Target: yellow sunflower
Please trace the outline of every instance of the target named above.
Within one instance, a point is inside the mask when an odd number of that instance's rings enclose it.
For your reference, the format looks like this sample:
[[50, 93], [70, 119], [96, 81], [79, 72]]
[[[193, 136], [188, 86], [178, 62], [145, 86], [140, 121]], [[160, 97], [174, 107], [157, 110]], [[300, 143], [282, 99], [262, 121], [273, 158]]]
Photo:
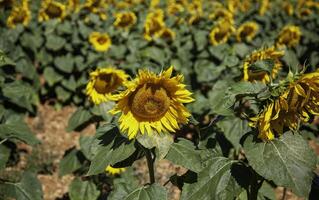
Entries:
[[7, 20], [7, 26], [10, 28], [15, 28], [17, 24], [22, 24], [26, 27], [29, 23], [31, 19], [31, 12], [29, 8], [28, 1], [29, 0], [23, 0], [21, 4], [22, 5], [16, 5], [16, 6], [12, 8], [11, 12]]
[[300, 43], [299, 42], [301, 37], [301, 31], [299, 27], [297, 26], [292, 25], [288, 25], [284, 27], [283, 28], [280, 32], [277, 39], [276, 44], [279, 47], [288, 46], [286, 47], [291, 47], [295, 46]]
[[220, 20], [222, 19], [233, 20], [233, 13], [231, 12], [227, 9], [223, 7], [217, 7], [209, 16], [210, 19], [213, 20]]
[[172, 29], [165, 27], [163, 28], [159, 31], [158, 36], [159, 37], [165, 40], [170, 41], [174, 40], [176, 36], [175, 32]]
[[86, 0], [86, 2], [84, 4], [84, 9], [86, 9], [93, 13], [97, 15], [99, 15], [100, 19], [105, 20], [107, 19], [106, 10], [108, 6], [107, 1], [105, 0]]
[[68, 0], [67, 7], [70, 12], [77, 12], [81, 9], [80, 4], [80, 0]]
[[165, 27], [164, 16], [164, 14], [162, 10], [160, 9], [156, 9], [156, 10], [149, 13], [148, 14], [145, 21], [144, 26], [144, 38], [149, 41], [151, 41], [155, 35], [158, 35], [161, 30]]
[[238, 28], [236, 36], [237, 41], [241, 42], [241, 41], [245, 40], [249, 42], [255, 37], [258, 31], [259, 27], [257, 23], [255, 22], [245, 22]]
[[167, 5], [167, 11], [168, 15], [176, 15], [180, 13], [184, 12], [184, 10], [185, 10], [183, 5], [181, 3], [177, 3], [174, 1], [170, 2]]
[[260, 4], [259, 9], [259, 13], [262, 17], [270, 8], [270, 1], [268, 0], [259, 0], [259, 4]]
[[290, 16], [292, 16], [294, 12], [294, 8], [292, 4], [288, 1], [284, 1], [282, 4], [282, 7], [286, 14]]
[[226, 43], [234, 31], [233, 23], [231, 21], [227, 20], [220, 20], [217, 24], [211, 31], [209, 37], [210, 37], [210, 41], [213, 46], [216, 46], [220, 44]]
[[[279, 59], [284, 55], [284, 51], [280, 51], [275, 49], [275, 47], [268, 47], [270, 48], [261, 49], [257, 51], [254, 51], [251, 55], [247, 56], [245, 60], [244, 59], [243, 69], [243, 73], [244, 75], [243, 80], [248, 81], [260, 81], [264, 83], [266, 83], [270, 82], [271, 78], [275, 78], [282, 66], [282, 64], [280, 60]], [[272, 60], [274, 63], [274, 65], [270, 75], [267, 72], [263, 71], [254, 71], [250, 69], [250, 66], [256, 62], [262, 60]]]
[[116, 93], [119, 88], [124, 85], [127, 80], [128, 76], [123, 70], [116, 69], [112, 67], [107, 67], [109, 68], [99, 68], [94, 71], [90, 73], [90, 78], [88, 83], [86, 87], [86, 93], [89, 98], [93, 103], [97, 105], [103, 102], [112, 101], [113, 101], [117, 100], [118, 96]]
[[114, 175], [112, 176], [120, 174], [125, 171], [126, 171], [126, 168], [116, 168], [109, 165], [109, 166], [106, 167], [105, 171], [111, 175]]
[[112, 24], [116, 27], [121, 28], [128, 29], [134, 25], [135, 23], [136, 25], [137, 18], [134, 12], [127, 11], [129, 12], [125, 12], [117, 13], [115, 15], [115, 22]]
[[89, 37], [89, 42], [92, 44], [96, 51], [103, 52], [108, 51], [108, 50], [112, 44], [112, 42], [110, 37], [107, 33], [93, 32], [92, 32]]
[[195, 100], [191, 97], [192, 93], [185, 88], [186, 86], [182, 83], [184, 78], [181, 74], [171, 78], [173, 67], [170, 68], [157, 75], [147, 70], [140, 70], [137, 77], [132, 81], [127, 84], [127, 90], [123, 92], [115, 108], [110, 111], [112, 114], [121, 113], [119, 120], [119, 127], [122, 132], [127, 132], [129, 139], [137, 137], [138, 133], [143, 134], [146, 132], [150, 135], [154, 133], [173, 132], [179, 129], [179, 124], [186, 124], [190, 120], [188, 119], [191, 115], [183, 104], [191, 102]]
[[57, 1], [51, 0], [43, 0], [41, 6], [41, 10], [40, 8], [38, 19], [40, 22], [45, 21], [52, 19], [57, 19], [62, 20], [65, 18], [66, 14], [66, 5], [63, 4]]
[[190, 24], [194, 24], [198, 22], [202, 17], [203, 15], [203, 11], [202, 0], [193, 0], [192, 2], [187, 4], [187, 9], [190, 15], [189, 20], [188, 18], [188, 23]]

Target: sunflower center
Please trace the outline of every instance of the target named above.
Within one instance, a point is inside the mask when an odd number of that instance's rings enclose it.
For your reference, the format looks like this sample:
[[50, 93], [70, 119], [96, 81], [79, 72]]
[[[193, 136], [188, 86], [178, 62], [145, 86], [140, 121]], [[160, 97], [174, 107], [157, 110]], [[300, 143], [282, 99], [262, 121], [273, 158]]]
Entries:
[[155, 120], [160, 118], [166, 113], [169, 108], [170, 104], [170, 99], [165, 89], [157, 85], [145, 84], [144, 86], [137, 90], [137, 91], [131, 98], [131, 109], [133, 114], [138, 117], [144, 120]]
[[19, 12], [14, 13], [16, 14], [14, 17], [13, 21], [15, 24], [20, 23], [22, 23], [26, 17], [26, 11], [25, 11], [21, 9], [20, 8]]
[[56, 18], [61, 16], [62, 14], [62, 9], [58, 6], [54, 4], [50, 3], [47, 8], [46, 11], [47, 14], [52, 18]]
[[107, 42], [107, 38], [102, 36], [97, 39], [97, 40], [100, 45], [105, 44]]
[[98, 93], [103, 94], [109, 93], [116, 89], [117, 86], [119, 81], [118, 77], [111, 74], [102, 74], [98, 76], [95, 82], [94, 87], [95, 89]]
[[251, 26], [245, 26], [242, 32], [240, 33], [241, 37], [243, 37], [248, 36], [252, 34], [254, 30], [253, 29]]

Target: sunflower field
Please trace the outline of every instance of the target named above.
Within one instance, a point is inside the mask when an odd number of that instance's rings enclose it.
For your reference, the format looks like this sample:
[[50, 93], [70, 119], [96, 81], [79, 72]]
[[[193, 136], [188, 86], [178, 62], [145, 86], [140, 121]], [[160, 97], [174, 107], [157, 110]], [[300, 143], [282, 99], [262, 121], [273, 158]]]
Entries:
[[318, 0], [0, 0], [0, 199], [7, 200], [239, 200], [284, 200], [319, 199], [319, 6]]

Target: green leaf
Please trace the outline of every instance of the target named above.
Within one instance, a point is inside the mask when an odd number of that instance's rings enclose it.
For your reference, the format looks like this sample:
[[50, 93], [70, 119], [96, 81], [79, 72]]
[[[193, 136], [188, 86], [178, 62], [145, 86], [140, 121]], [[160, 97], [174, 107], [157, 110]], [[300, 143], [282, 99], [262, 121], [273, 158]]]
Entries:
[[20, 39], [22, 45], [25, 47], [30, 49], [35, 53], [37, 52], [37, 48], [41, 47], [42, 43], [43, 43], [43, 39], [39, 33], [33, 33], [33, 34], [25, 32]]
[[57, 83], [63, 79], [63, 76], [59, 74], [51, 67], [46, 67], [44, 70], [43, 74], [45, 79], [47, 82], [49, 86], [53, 86], [56, 82]]
[[81, 181], [80, 178], [75, 178], [69, 186], [69, 196], [71, 200], [96, 200], [100, 194], [100, 191], [99, 191], [94, 183], [90, 181]]
[[89, 111], [82, 107], [79, 107], [76, 111], [70, 118], [68, 122], [68, 125], [66, 129], [69, 132], [74, 130], [85, 123], [89, 121], [93, 116]]
[[304, 197], [308, 196], [311, 186], [313, 175], [313, 171], [316, 166], [316, 159], [314, 152], [309, 147], [306, 141], [298, 134], [293, 134], [290, 132], [286, 132], [280, 138], [267, 142], [255, 142], [252, 135], [245, 140], [244, 145], [245, 153], [250, 165], [252, 166], [254, 170], [265, 178], [274, 181], [277, 185], [291, 188], [295, 194]]
[[144, 134], [138, 137], [137, 140], [146, 148], [151, 149], [155, 147], [156, 149], [156, 153], [159, 155], [157, 156], [159, 159], [163, 159], [165, 157], [169, 150], [172, 143], [174, 142], [173, 137], [171, 134], [167, 133], [162, 133], [160, 134], [154, 134], [150, 137], [148, 134]]
[[73, 59], [71, 55], [71, 54], [66, 55], [68, 56], [60, 56], [55, 58], [54, 61], [55, 66], [62, 71], [67, 73], [71, 73], [73, 70], [74, 64]]
[[62, 81], [62, 85], [69, 90], [72, 90], [70, 91], [75, 92], [77, 84], [75, 79], [73, 75], [70, 75], [72, 76], [68, 79], [63, 79]]
[[57, 51], [63, 48], [66, 43], [66, 40], [63, 38], [58, 36], [52, 35], [47, 35], [47, 38], [46, 47], [51, 50], [56, 51]]
[[147, 47], [147, 48], [141, 51], [141, 56], [144, 58], [148, 58], [158, 62], [159, 64], [163, 66], [164, 63], [166, 59], [165, 58], [165, 53], [162, 49], [155, 47]]
[[241, 147], [240, 140], [242, 136], [251, 130], [249, 126], [248, 125], [247, 121], [241, 119], [237, 117], [228, 117], [218, 122], [217, 123], [217, 127], [219, 127], [225, 136], [233, 145], [236, 149], [239, 149]]
[[81, 164], [78, 158], [78, 150], [74, 149], [66, 155], [60, 162], [59, 167], [59, 176], [63, 176], [64, 175], [69, 174], [75, 171], [81, 167]]
[[7, 66], [5, 65], [15, 66], [15, 63], [0, 50], [0, 67]]
[[72, 95], [71, 92], [67, 91], [67, 90], [60, 86], [57, 86], [55, 89], [55, 91], [57, 95], [57, 99], [62, 101], [63, 102], [67, 101], [71, 96]]
[[249, 69], [255, 72], [259, 72], [264, 71], [268, 72], [270, 75], [272, 72], [273, 68], [275, 65], [274, 61], [271, 59], [267, 59], [263, 60], [259, 60], [254, 63], [248, 67], [250, 68]]
[[208, 94], [208, 98], [210, 103], [209, 107], [211, 108], [211, 113], [223, 115], [227, 116], [232, 114], [231, 108], [230, 110], [229, 107], [225, 105], [225, 93], [229, 86], [232, 82], [228, 81], [220, 81], [216, 82], [213, 88]]
[[42, 188], [40, 183], [36, 177], [36, 174], [32, 174], [31, 172], [25, 172], [22, 177], [21, 181], [18, 183], [5, 183], [4, 185], [0, 185], [0, 190], [4, 192], [6, 196], [11, 197], [18, 200], [42, 200], [43, 198]]
[[180, 165], [195, 172], [197, 172], [201, 171], [202, 167], [200, 154], [201, 152], [200, 150], [196, 150], [194, 145], [191, 141], [184, 139], [180, 139], [178, 143], [173, 143], [170, 147], [169, 151], [165, 158], [165, 159], [169, 160], [175, 164]]
[[39, 141], [34, 135], [26, 124], [22, 121], [12, 121], [12, 122], [5, 124], [0, 124], [0, 138], [17, 139], [25, 142], [30, 145], [35, 145], [39, 143]]
[[168, 195], [166, 190], [164, 187], [157, 184], [153, 184], [149, 186], [144, 186], [137, 189], [130, 193], [125, 199], [126, 200], [167, 200], [167, 195]]
[[192, 184], [184, 184], [181, 196], [181, 200], [232, 200], [238, 195], [239, 195], [242, 189], [241, 188], [236, 181], [231, 172], [231, 167], [236, 161], [223, 157], [213, 157], [210, 162], [198, 175], [198, 181]]
[[196, 61], [194, 65], [195, 72], [197, 73], [197, 77], [198, 81], [203, 82], [209, 82], [219, 77], [221, 73], [225, 68], [226, 67], [220, 66], [217, 67], [214, 63], [209, 60], [203, 59], [196, 60]]
[[[10, 149], [3, 145], [0, 145], [0, 153], [1, 151], [0, 156], [0, 171], [6, 167], [6, 164], [9, 158], [10, 154]], [[2, 138], [0, 141], [1, 143]]]

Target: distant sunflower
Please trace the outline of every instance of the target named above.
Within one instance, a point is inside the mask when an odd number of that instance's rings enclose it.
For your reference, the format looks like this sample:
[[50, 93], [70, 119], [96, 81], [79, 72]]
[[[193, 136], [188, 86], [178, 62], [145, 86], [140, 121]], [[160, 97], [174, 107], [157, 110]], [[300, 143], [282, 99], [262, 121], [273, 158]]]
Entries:
[[57, 1], [51, 0], [43, 0], [41, 4], [41, 7], [39, 13], [38, 19], [40, 22], [45, 21], [52, 19], [57, 19], [62, 20], [65, 18], [66, 14], [66, 5], [63, 4]]
[[164, 13], [161, 9], [157, 9], [147, 14], [146, 19], [144, 25], [144, 38], [149, 41], [151, 41], [154, 37], [154, 36], [158, 35], [161, 30], [165, 27], [164, 17]]
[[259, 0], [259, 5], [260, 3], [259, 10], [259, 14], [262, 16], [264, 16], [266, 12], [270, 9], [270, 1], [268, 0]]
[[68, 0], [67, 7], [70, 12], [77, 12], [81, 9], [80, 6], [80, 0]]
[[295, 45], [299, 44], [301, 37], [301, 31], [299, 27], [297, 26], [292, 25], [288, 25], [284, 27], [283, 28], [280, 32], [277, 39], [276, 44], [279, 47], [285, 46], [290, 47], [297, 46]]
[[188, 23], [190, 24], [194, 24], [198, 22], [202, 17], [204, 13], [203, 10], [202, 0], [193, 0], [192, 2], [187, 4], [187, 9], [190, 15], [189, 20], [188, 18]]
[[[282, 66], [282, 64], [280, 60], [279, 59], [284, 55], [284, 51], [280, 51], [275, 49], [275, 47], [268, 47], [270, 48], [261, 49], [257, 51], [254, 51], [253, 53], [246, 57], [244, 61], [243, 68], [243, 73], [244, 75], [243, 80], [248, 81], [260, 81], [264, 83], [268, 83], [270, 80], [270, 78], [275, 78]], [[250, 69], [251, 65], [260, 60], [269, 60], [273, 61], [274, 65], [270, 74], [264, 71], [254, 71]]]
[[16, 6], [12, 8], [11, 12], [7, 20], [7, 26], [10, 28], [15, 28], [17, 24], [22, 24], [26, 27], [29, 23], [31, 19], [31, 12], [29, 8], [28, 1], [29, 0], [23, 0], [21, 4], [22, 5], [16, 5]]
[[234, 31], [235, 30], [231, 21], [227, 20], [220, 20], [217, 24], [211, 31], [209, 37], [210, 37], [210, 41], [213, 46], [216, 46], [220, 44], [226, 43]]
[[114, 109], [110, 111], [112, 114], [121, 113], [119, 120], [119, 127], [122, 132], [127, 132], [129, 139], [137, 137], [138, 133], [144, 134], [146, 132], [150, 135], [155, 133], [170, 132], [174, 132], [179, 129], [179, 124], [185, 124], [189, 122], [188, 118], [191, 115], [182, 103], [189, 103], [195, 100], [191, 96], [192, 93], [186, 89], [183, 83], [183, 75], [178, 75], [171, 78], [173, 67], [170, 68], [157, 75], [147, 70], [140, 70], [137, 77], [132, 81], [127, 84], [127, 90], [121, 94], [121, 98]]
[[165, 40], [170, 41], [174, 40], [176, 36], [175, 32], [172, 29], [165, 27], [158, 33], [158, 37], [159, 37]]
[[106, 10], [108, 6], [107, 1], [108, 0], [86, 0], [84, 4], [83, 8], [99, 16], [101, 18], [99, 19], [105, 20], [107, 19]]
[[184, 10], [185, 10], [183, 5], [181, 3], [177, 3], [174, 1], [170, 2], [167, 5], [167, 11], [168, 15], [176, 15], [180, 13], [184, 12]]
[[137, 18], [134, 12], [129, 11], [127, 12], [116, 13], [115, 16], [115, 20], [113, 24], [116, 27], [121, 28], [128, 29], [134, 25], [135, 23], [136, 25]]
[[245, 40], [249, 42], [255, 37], [258, 31], [259, 27], [257, 23], [255, 22], [245, 22], [238, 28], [236, 36], [237, 41], [241, 42], [241, 41]]
[[112, 44], [112, 43], [111, 39], [107, 33], [93, 32], [92, 32], [89, 37], [89, 42], [92, 44], [96, 51], [103, 52], [107, 51], [110, 47]]
[[109, 68], [100, 68], [90, 73], [90, 78], [88, 83], [86, 87], [86, 93], [89, 97], [92, 102], [97, 105], [103, 102], [109, 101], [113, 101], [117, 100], [118, 97], [116, 93], [117, 89], [124, 85], [125, 81], [127, 80], [128, 76], [123, 70], [116, 69], [112, 67], [107, 67]]
[[112, 176], [120, 174], [125, 171], [126, 171], [126, 168], [116, 168], [109, 165], [108, 165], [105, 170], [105, 171], [111, 175], [114, 175]]
[[282, 7], [286, 14], [290, 16], [292, 16], [294, 12], [294, 8], [292, 4], [288, 1], [284, 1], [282, 4]]
[[223, 7], [217, 7], [209, 16], [210, 19], [213, 20], [223, 20], [221, 19], [233, 20], [233, 13], [231, 12], [227, 9]]

